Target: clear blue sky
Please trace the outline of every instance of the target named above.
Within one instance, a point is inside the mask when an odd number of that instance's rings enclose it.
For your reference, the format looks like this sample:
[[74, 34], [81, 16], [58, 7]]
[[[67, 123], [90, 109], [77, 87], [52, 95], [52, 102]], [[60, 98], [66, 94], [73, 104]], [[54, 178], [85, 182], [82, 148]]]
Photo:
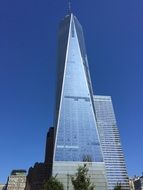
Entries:
[[[15, 0], [0, 1], [0, 181], [5, 182], [7, 177], [12, 169], [27, 169], [36, 162], [43, 161], [47, 129], [53, 124], [53, 119], [55, 96], [57, 49], [57, 37], [59, 21], [64, 17], [67, 12], [67, 0], [27, 0], [23, 1]], [[143, 0], [79, 0], [77, 1], [73, 0], [72, 7], [73, 11], [83, 26], [93, 87], [96, 94], [111, 95], [113, 100], [116, 115], [121, 136], [129, 177], [135, 174], [140, 175], [143, 170], [143, 163], [142, 159], [143, 151], [143, 86], [143, 13], [142, 9], [143, 5]]]

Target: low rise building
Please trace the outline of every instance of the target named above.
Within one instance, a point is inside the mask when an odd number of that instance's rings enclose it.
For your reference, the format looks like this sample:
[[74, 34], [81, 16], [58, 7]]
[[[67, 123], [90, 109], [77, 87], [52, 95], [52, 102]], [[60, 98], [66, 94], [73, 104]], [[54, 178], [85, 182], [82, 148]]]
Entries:
[[141, 176], [135, 176], [134, 178], [130, 179], [130, 183], [129, 181], [130, 185], [130, 189], [133, 190], [143, 190], [143, 175]]
[[139, 178], [134, 180], [134, 184], [135, 190], [143, 190], [143, 176], [139, 177], [137, 177]]
[[28, 172], [26, 185], [25, 190], [42, 190], [44, 186], [44, 184], [49, 178], [49, 165], [45, 163], [35, 163], [34, 167], [31, 167]]
[[13, 170], [11, 173], [11, 174], [8, 178], [6, 186], [7, 187], [3, 190], [23, 190], [25, 189], [26, 181], [26, 171], [24, 170]]
[[0, 184], [0, 190], [5, 190], [5, 184]]

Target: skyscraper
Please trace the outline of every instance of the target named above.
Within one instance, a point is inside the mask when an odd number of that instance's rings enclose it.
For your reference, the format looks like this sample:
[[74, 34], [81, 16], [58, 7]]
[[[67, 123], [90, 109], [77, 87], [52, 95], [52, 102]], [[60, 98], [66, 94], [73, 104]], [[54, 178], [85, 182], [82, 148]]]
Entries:
[[107, 189], [106, 184], [105, 164], [104, 166], [102, 151], [96, 122], [92, 88], [89, 72], [88, 64], [83, 35], [82, 28], [76, 17], [72, 14], [66, 16], [60, 24], [59, 35], [58, 60], [58, 70], [57, 87], [56, 102], [55, 125], [54, 123], [55, 130], [54, 149], [53, 162], [52, 175], [58, 174], [58, 178], [63, 182], [65, 187], [68, 182], [67, 176], [75, 174], [76, 170], [80, 164], [81, 166], [86, 162], [90, 163], [89, 168], [89, 172], [91, 176], [92, 181], [94, 181], [97, 187], [102, 190]]
[[[67, 189], [72, 190], [72, 187], [69, 176], [74, 175], [78, 167], [86, 163], [89, 168], [89, 175], [91, 176], [91, 180], [95, 185], [98, 190], [113, 190], [117, 183], [122, 185], [122, 190], [129, 190], [129, 186], [126, 168], [119, 135], [113, 108], [111, 97], [107, 96], [94, 96], [93, 94], [85, 46], [82, 28], [76, 17], [71, 13], [61, 21], [59, 30], [58, 57], [57, 81], [56, 104], [55, 114], [54, 129], [51, 128], [48, 134], [47, 145], [45, 161], [47, 163], [53, 161], [50, 165], [52, 167], [51, 171], [53, 176], [57, 175], [57, 177], [64, 185]], [[50, 147], [49, 142], [53, 142], [53, 151]], [[49, 149], [52, 155], [49, 155]]]
[[108, 183], [108, 190], [113, 190], [116, 184], [121, 184], [122, 188], [122, 190], [129, 190], [129, 184], [126, 167], [125, 164], [123, 153], [121, 145], [119, 132], [117, 126], [116, 120], [112, 103], [112, 100], [110, 96], [94, 96], [94, 103], [95, 107], [97, 124], [101, 142], [104, 158], [105, 165], [106, 167], [106, 171]]

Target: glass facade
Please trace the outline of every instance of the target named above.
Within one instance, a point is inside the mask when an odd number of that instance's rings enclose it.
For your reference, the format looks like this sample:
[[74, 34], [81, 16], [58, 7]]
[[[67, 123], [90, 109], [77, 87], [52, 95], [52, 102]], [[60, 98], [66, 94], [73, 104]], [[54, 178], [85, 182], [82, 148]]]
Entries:
[[97, 123], [102, 147], [104, 160], [105, 164], [107, 177], [108, 183], [108, 190], [113, 190], [115, 186], [117, 183], [121, 184], [122, 188], [122, 190], [129, 190], [129, 183], [123, 154], [121, 145], [119, 132], [117, 126], [113, 108], [112, 103], [111, 97], [109, 96], [94, 96], [94, 102], [95, 106]]
[[74, 17], [72, 14], [64, 19], [60, 25], [59, 40], [58, 76], [57, 93], [56, 111], [55, 126], [56, 126], [55, 133], [54, 161], [83, 161], [88, 159], [93, 162], [103, 162], [103, 160], [97, 127], [95, 118], [95, 114], [93, 102], [92, 90], [89, 73], [86, 52], [85, 48], [83, 35], [82, 28], [75, 16]]

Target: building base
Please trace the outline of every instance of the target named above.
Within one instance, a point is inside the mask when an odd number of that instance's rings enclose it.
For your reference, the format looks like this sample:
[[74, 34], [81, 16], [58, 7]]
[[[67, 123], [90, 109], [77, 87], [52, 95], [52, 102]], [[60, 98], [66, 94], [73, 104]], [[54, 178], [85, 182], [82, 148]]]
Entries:
[[105, 171], [105, 167], [104, 163], [100, 162], [68, 162], [70, 161], [65, 162], [55, 161], [54, 163], [53, 161], [53, 166], [52, 175], [56, 177], [59, 181], [63, 183], [64, 187], [65, 190], [73, 190], [72, 182], [71, 181], [71, 177], [75, 175], [79, 166], [84, 166], [82, 165], [87, 164], [88, 169], [89, 169], [88, 173], [90, 177], [91, 183], [93, 183], [95, 185], [95, 189], [100, 190], [107, 190], [107, 183]]

